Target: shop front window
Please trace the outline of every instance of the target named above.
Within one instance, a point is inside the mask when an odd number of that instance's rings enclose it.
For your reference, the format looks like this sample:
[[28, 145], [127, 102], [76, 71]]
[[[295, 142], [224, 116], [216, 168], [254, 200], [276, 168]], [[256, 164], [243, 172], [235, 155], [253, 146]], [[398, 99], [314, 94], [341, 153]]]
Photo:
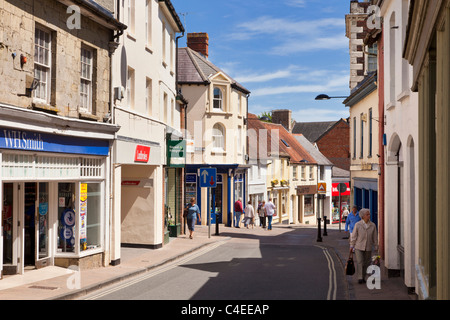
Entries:
[[312, 195], [305, 195], [304, 198], [304, 214], [305, 216], [309, 216], [314, 215], [314, 196]]
[[76, 236], [75, 232], [76, 228], [75, 197], [76, 194], [75, 189], [75, 183], [58, 183], [58, 231], [57, 252], [75, 252]]
[[80, 251], [88, 250], [97, 248], [101, 246], [101, 214], [100, 216], [101, 208], [101, 183], [81, 183], [80, 186]]

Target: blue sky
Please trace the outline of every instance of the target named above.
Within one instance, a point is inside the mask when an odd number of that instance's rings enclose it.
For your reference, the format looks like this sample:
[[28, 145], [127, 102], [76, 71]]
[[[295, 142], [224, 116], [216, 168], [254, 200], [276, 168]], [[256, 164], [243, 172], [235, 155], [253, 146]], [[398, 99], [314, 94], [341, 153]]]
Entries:
[[[209, 60], [251, 91], [249, 102], [249, 112], [259, 115], [263, 112], [278, 109], [292, 109], [292, 118], [298, 122], [329, 121], [338, 120], [342, 117], [348, 117], [349, 111], [342, 103], [343, 99], [333, 99], [325, 101], [315, 101], [314, 97], [323, 92], [331, 96], [347, 96], [349, 92], [349, 57], [348, 40], [345, 36], [345, 16], [350, 8], [350, 0], [281, 0], [275, 1], [259, 0], [171, 0], [187, 32], [206, 32], [209, 36]], [[186, 45], [186, 36], [179, 41], [180, 48]]]

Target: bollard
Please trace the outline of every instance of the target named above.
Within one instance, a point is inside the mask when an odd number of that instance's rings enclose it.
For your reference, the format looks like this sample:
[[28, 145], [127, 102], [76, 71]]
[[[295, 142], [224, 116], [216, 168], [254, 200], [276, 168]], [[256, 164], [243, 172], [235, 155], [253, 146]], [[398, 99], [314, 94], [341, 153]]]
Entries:
[[321, 231], [321, 218], [317, 218], [318, 220], [318, 229], [317, 242], [322, 242]]
[[323, 236], [327, 236], [327, 231], [326, 226], [327, 222], [327, 218], [328, 217], [324, 216], [324, 229]]
[[219, 235], [219, 225], [218, 218], [219, 220], [219, 215], [220, 214], [216, 213], [216, 230], [215, 235]]

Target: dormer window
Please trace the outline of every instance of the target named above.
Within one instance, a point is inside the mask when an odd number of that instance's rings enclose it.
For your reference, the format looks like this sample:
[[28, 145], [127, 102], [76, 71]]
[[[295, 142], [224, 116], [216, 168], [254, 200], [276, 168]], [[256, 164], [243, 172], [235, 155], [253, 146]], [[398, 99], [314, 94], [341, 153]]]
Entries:
[[213, 108], [222, 110], [223, 108], [223, 94], [221, 89], [217, 87], [214, 87], [214, 90], [213, 95], [214, 93], [213, 102]]

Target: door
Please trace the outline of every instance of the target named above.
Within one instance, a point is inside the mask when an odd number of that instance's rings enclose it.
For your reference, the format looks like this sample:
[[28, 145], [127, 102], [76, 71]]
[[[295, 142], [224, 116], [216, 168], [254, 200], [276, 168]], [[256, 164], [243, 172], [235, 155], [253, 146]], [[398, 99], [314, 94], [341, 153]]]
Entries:
[[50, 261], [49, 246], [49, 183], [45, 182], [39, 182], [38, 187], [37, 208], [35, 216], [35, 224], [36, 250], [35, 264], [36, 268], [40, 268], [48, 265]]
[[222, 184], [217, 184], [215, 189], [214, 187], [213, 192], [213, 196], [214, 210], [212, 220], [213, 218], [214, 224], [216, 223], [216, 213], [218, 219], [217, 223], [222, 223], [223, 202], [223, 193]]
[[48, 265], [49, 261], [49, 200], [49, 184], [46, 182], [26, 182], [23, 189], [24, 209], [24, 214], [23, 218], [24, 224], [24, 249], [23, 247], [24, 266], [33, 266], [36, 268], [41, 268]]
[[36, 216], [35, 218], [36, 210], [37, 188], [37, 182], [28, 182], [24, 184], [24, 207], [23, 223], [24, 233], [24, 238], [23, 259], [25, 267], [30, 266], [34, 266], [36, 259]]
[[1, 269], [3, 272], [3, 264], [8, 265], [13, 265], [14, 261], [13, 251], [14, 229], [14, 187], [13, 183], [2, 183], [2, 208], [1, 229], [1, 233], [2, 239], [0, 249], [0, 259]]

